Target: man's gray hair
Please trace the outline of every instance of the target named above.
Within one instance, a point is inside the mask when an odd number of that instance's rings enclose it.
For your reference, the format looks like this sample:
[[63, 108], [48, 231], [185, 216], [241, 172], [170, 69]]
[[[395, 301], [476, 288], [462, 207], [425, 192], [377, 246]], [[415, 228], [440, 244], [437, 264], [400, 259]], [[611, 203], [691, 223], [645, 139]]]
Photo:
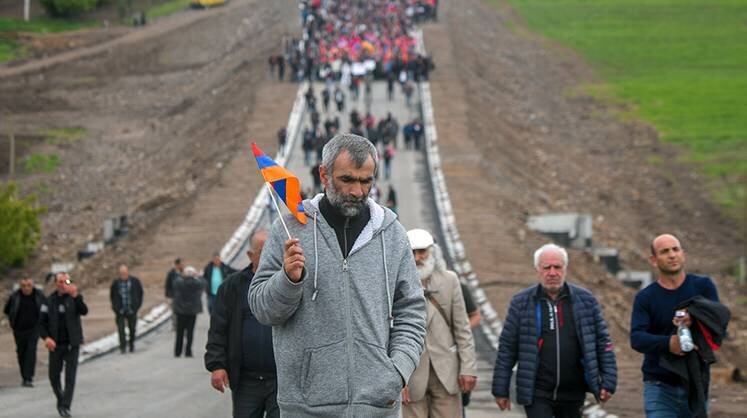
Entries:
[[569, 261], [567, 252], [564, 248], [554, 244], [550, 243], [542, 246], [534, 252], [534, 265], [535, 269], [539, 267], [539, 260], [542, 254], [549, 251], [554, 251], [561, 255], [565, 269], [566, 267], [567, 269]]
[[379, 160], [377, 150], [373, 144], [367, 138], [352, 134], [337, 134], [324, 147], [322, 153], [322, 166], [326, 167], [329, 174], [332, 174], [334, 162], [342, 151], [346, 149], [358, 169], [367, 161], [369, 155], [372, 157], [375, 165], [374, 176], [378, 170]]

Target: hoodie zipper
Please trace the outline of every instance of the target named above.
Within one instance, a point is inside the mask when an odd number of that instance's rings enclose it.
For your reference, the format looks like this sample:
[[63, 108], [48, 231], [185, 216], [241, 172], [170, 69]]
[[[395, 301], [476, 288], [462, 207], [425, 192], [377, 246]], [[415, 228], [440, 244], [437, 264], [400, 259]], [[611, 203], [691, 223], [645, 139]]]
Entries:
[[352, 390], [351, 371], [353, 360], [352, 328], [351, 324], [352, 320], [352, 313], [350, 303], [350, 287], [348, 269], [348, 256], [347, 233], [349, 226], [349, 217], [346, 217], [343, 232], [343, 245], [344, 243], [342, 270], [344, 274], [343, 275], [346, 281], [345, 292], [345, 298], [347, 315], [346, 326], [348, 361], [348, 371], [347, 375], [348, 387], [348, 408], [352, 407], [353, 397]]

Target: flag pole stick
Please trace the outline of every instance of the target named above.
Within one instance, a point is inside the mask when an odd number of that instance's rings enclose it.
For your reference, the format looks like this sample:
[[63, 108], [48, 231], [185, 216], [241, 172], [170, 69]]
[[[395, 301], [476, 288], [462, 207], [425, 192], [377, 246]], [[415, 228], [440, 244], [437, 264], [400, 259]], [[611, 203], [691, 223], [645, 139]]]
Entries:
[[273, 189], [272, 188], [269, 183], [270, 182], [265, 182], [274, 205], [278, 214], [278, 216], [288, 236], [288, 240], [292, 238], [286, 225], [284, 221], [283, 217], [276, 200]]

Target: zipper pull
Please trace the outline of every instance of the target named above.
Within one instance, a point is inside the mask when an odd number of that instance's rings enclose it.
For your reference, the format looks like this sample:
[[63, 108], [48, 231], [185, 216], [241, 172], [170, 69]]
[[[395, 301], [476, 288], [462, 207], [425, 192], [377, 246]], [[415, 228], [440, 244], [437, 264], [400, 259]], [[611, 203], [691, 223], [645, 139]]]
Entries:
[[346, 257], [344, 260], [343, 258], [343, 263], [342, 270], [343, 272], [347, 272], [348, 270], [348, 263]]

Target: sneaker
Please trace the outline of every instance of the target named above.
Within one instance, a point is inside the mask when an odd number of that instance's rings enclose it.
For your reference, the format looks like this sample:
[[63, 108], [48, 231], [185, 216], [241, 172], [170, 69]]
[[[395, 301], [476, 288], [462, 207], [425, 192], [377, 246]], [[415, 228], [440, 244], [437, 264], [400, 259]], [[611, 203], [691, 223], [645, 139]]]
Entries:
[[23, 387], [27, 387], [32, 388], [33, 386], [33, 384], [31, 380], [23, 380], [22, 385]]
[[68, 409], [64, 407], [58, 407], [58, 412], [61, 417], [71, 417], [69, 410], [70, 409]]

